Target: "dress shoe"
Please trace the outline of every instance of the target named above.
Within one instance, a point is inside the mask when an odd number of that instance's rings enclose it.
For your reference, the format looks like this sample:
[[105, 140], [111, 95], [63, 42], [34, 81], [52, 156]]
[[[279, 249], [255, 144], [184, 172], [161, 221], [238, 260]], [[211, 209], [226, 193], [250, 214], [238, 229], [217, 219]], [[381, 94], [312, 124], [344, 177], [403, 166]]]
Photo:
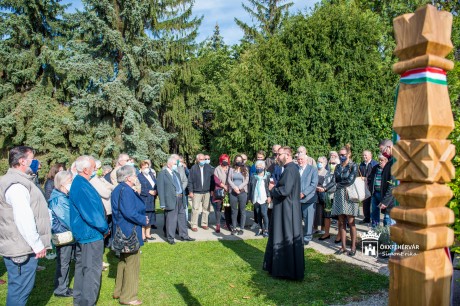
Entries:
[[6, 281], [2, 279], [0, 279], [0, 285], [6, 284]]
[[243, 235], [244, 231], [240, 229], [241, 230], [238, 230], [237, 234], [239, 235]]
[[125, 303], [120, 302], [121, 305], [141, 305], [143, 302], [139, 300], [134, 300], [136, 301], [133, 301]]
[[335, 240], [334, 243], [339, 244], [337, 243], [341, 243], [341, 239], [337, 240]]
[[64, 297], [64, 298], [68, 297], [72, 297], [73, 295], [73, 290], [69, 288], [68, 288], [66, 292], [62, 294], [54, 294], [55, 297]]
[[191, 229], [193, 232], [197, 232], [199, 230], [197, 228], [193, 228]]
[[175, 241], [173, 240], [168, 240], [168, 242], [170, 245], [174, 245], [175, 243]]
[[350, 250], [348, 253], [349, 256], [352, 257], [356, 255], [356, 249], [354, 250]]
[[215, 230], [216, 233], [220, 233], [220, 226], [221, 225], [217, 224]]
[[360, 224], [366, 224], [370, 223], [370, 220], [366, 219], [362, 219], [364, 220], [357, 222]]
[[114, 295], [112, 295], [112, 298], [114, 299], [118, 299], [121, 297]]
[[346, 250], [345, 250], [341, 248], [334, 253], [334, 254], [338, 255], [342, 255], [342, 254], [346, 253]]
[[152, 241], [157, 239], [154, 237], [147, 237], [146, 239]]
[[320, 241], [325, 240], [326, 240], [330, 238], [330, 234], [324, 237], [321, 237], [317, 240], [322, 240]]
[[195, 238], [187, 237], [185, 238], [181, 237], [180, 240], [183, 241], [195, 241], [196, 239]]
[[151, 225], [151, 229], [157, 229], [157, 226], [155, 225]]

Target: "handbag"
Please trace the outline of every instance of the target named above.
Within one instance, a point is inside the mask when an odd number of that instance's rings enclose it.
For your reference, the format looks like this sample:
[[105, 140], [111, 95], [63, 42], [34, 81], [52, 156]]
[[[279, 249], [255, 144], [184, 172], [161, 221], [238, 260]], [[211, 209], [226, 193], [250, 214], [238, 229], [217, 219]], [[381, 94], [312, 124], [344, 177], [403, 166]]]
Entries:
[[371, 195], [367, 185], [367, 178], [363, 176], [362, 177], [358, 168], [359, 176], [358, 175], [352, 185], [346, 187], [346, 192], [349, 200], [353, 202], [361, 202], [370, 197]]
[[[140, 247], [140, 245], [134, 225], [131, 234], [127, 238], [123, 233], [121, 229], [117, 224], [111, 247], [113, 251], [123, 253], [134, 253], [138, 251]], [[121, 196], [123, 191], [125, 187], [122, 187], [119, 197], [118, 204], [118, 214], [121, 214], [120, 210], [120, 206]]]
[[225, 190], [222, 188], [218, 188], [220, 189], [215, 189], [214, 193], [214, 197], [215, 199], [220, 200], [224, 198], [225, 196]]
[[52, 243], [56, 246], [63, 246], [74, 242], [74, 238], [72, 233], [69, 229], [67, 225], [57, 216], [53, 210], [51, 210], [53, 220], [52, 227], [52, 232], [51, 239]]
[[74, 239], [71, 231], [64, 231], [66, 232], [52, 234], [51, 239], [54, 245], [57, 246], [61, 246], [69, 244], [75, 241], [74, 240]]

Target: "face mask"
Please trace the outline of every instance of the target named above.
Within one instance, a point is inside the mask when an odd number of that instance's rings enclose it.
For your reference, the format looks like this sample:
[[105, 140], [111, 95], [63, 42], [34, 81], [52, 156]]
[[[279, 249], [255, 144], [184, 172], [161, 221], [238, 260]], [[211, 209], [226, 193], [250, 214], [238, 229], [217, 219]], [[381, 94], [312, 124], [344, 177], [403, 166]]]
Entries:
[[208, 159], [206, 159], [205, 162], [206, 164], [210, 164], [210, 160]]
[[[172, 167], [172, 171], [177, 171], [177, 165], [173, 165]], [[200, 164], [201, 164], [201, 163], [200, 162]]]
[[102, 175], [103, 177], [103, 172], [102, 168], [98, 169], [96, 172], [97, 176], [101, 177]]
[[134, 163], [132, 162], [127, 162], [126, 165], [130, 166], [134, 166]]
[[90, 177], [90, 179], [91, 179], [96, 176], [96, 171], [93, 171]]
[[69, 193], [71, 188], [71, 183], [64, 185], [64, 187], [67, 191], [67, 193]]
[[339, 158], [341, 163], [344, 163], [347, 159], [347, 157], [345, 156], [340, 156]]
[[142, 173], [146, 175], [148, 175], [150, 173], [150, 169], [148, 168], [144, 168], [146, 169], [142, 169]]
[[224, 160], [223, 162], [222, 160], [222, 166], [228, 166], [228, 161]]
[[37, 174], [39, 166], [39, 161], [35, 159], [33, 159], [30, 165], [31, 166], [29, 166], [32, 171], [33, 174]]
[[259, 174], [264, 172], [264, 169], [258, 168], [256, 168], [256, 173]]
[[243, 166], [243, 162], [236, 162], [235, 165], [239, 167]]
[[317, 168], [320, 169], [324, 168], [323, 167], [323, 164], [320, 162], [317, 163]]
[[389, 153], [385, 152], [384, 152], [381, 154], [389, 160], [391, 159], [391, 155]]

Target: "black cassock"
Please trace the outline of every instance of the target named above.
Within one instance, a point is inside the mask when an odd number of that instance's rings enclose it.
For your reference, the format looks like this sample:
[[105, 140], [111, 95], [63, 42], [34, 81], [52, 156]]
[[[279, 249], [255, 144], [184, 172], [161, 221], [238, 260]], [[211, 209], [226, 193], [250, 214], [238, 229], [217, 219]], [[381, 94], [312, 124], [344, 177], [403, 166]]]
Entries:
[[274, 277], [298, 280], [303, 280], [304, 276], [304, 250], [302, 224], [302, 217], [300, 199], [300, 176], [298, 166], [292, 162], [284, 165], [284, 170], [277, 185], [272, 189], [271, 194], [273, 202], [273, 209], [269, 226], [269, 236], [264, 259], [263, 269], [267, 271]]

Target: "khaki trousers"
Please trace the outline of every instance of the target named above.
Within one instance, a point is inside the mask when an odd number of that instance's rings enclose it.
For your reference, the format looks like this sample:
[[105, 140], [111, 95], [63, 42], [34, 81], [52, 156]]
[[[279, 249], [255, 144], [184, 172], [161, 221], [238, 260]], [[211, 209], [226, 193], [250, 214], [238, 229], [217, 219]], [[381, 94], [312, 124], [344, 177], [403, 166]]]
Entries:
[[204, 194], [200, 194], [194, 193], [194, 195], [192, 199], [192, 208], [191, 227], [192, 229], [198, 227], [198, 223], [199, 211], [200, 207], [202, 207], [202, 215], [201, 226], [208, 226], [208, 218], [210, 210], [210, 194], [209, 192]]
[[140, 262], [140, 254], [138, 250], [136, 253], [121, 253], [119, 262], [117, 267], [117, 271], [116, 282], [114, 291], [113, 295], [120, 298], [120, 303], [128, 303], [137, 300], [139, 278]]

